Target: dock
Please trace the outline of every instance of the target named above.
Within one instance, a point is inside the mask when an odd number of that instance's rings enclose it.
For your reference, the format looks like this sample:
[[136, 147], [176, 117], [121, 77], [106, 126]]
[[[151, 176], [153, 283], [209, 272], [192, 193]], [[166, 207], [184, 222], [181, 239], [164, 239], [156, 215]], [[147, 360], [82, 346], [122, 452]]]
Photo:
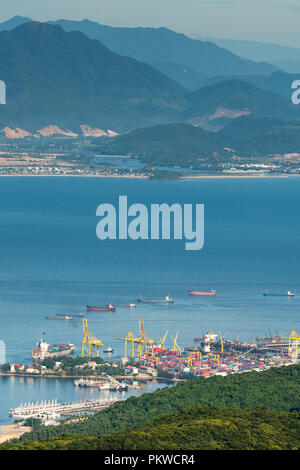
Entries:
[[87, 400], [76, 402], [64, 403], [60, 403], [56, 400], [39, 402], [34, 403], [22, 404], [19, 407], [11, 409], [9, 415], [17, 419], [38, 418], [42, 418], [46, 416], [65, 416], [74, 415], [75, 413], [90, 412], [100, 411], [119, 401], [115, 398], [105, 400], [101, 399]]

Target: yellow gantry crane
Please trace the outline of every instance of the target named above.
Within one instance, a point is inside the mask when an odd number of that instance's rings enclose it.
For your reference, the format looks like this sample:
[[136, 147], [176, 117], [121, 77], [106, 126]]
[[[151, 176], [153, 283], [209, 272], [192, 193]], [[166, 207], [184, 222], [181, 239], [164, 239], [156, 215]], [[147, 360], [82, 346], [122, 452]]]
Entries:
[[299, 359], [298, 358], [298, 347], [300, 340], [300, 336], [293, 330], [291, 333], [290, 337], [289, 335], [288, 353], [289, 357], [290, 357], [295, 360]]
[[154, 343], [153, 339], [148, 336], [144, 328], [144, 323], [142, 318], [139, 318], [138, 322], [139, 328], [139, 336], [136, 336], [131, 332], [126, 333], [128, 334], [116, 339], [125, 342], [125, 353], [124, 357], [127, 358], [128, 356], [128, 341], [131, 345], [131, 349], [132, 357], [134, 357], [136, 348], [137, 346], [137, 353], [140, 358], [144, 354], [152, 354], [154, 357], [154, 353], [153, 349]]
[[162, 350], [165, 350], [165, 341], [168, 334], [168, 331], [170, 330], [167, 330], [164, 336], [163, 337], [162, 339], [159, 335], [159, 338], [161, 345]]
[[220, 362], [220, 356], [219, 354], [215, 354], [210, 352], [210, 353], [207, 354], [207, 356], [208, 362], [213, 363], [217, 363], [219, 366]]
[[124, 337], [116, 338], [116, 340], [124, 341], [125, 343], [125, 350], [124, 357], [127, 358], [128, 356], [128, 343], [131, 344], [132, 350], [132, 357], [136, 356], [135, 355], [135, 346], [138, 345], [138, 354], [140, 357], [141, 353], [141, 343], [138, 337], [135, 336], [132, 332], [128, 332], [127, 335], [122, 336]]
[[177, 342], [178, 337], [179, 333], [180, 332], [177, 332], [175, 338], [172, 336], [171, 337], [173, 341], [173, 346], [172, 351], [176, 351], [180, 353], [180, 348]]
[[139, 318], [138, 320], [139, 324], [139, 338], [141, 342], [144, 346], [144, 355], [148, 355], [151, 354], [154, 358], [154, 349], [153, 351], [154, 346], [154, 342], [152, 338], [148, 336], [148, 335], [144, 328], [144, 323], [143, 318]]
[[219, 335], [221, 344], [221, 353], [225, 352], [224, 351], [224, 346], [223, 339], [221, 331], [220, 331]]
[[87, 354], [90, 360], [92, 356], [100, 357], [99, 356], [99, 350], [103, 345], [102, 341], [94, 337], [88, 329], [88, 323], [86, 318], [84, 318], [83, 320], [82, 318], [83, 332], [82, 353], [82, 357], [83, 357]]

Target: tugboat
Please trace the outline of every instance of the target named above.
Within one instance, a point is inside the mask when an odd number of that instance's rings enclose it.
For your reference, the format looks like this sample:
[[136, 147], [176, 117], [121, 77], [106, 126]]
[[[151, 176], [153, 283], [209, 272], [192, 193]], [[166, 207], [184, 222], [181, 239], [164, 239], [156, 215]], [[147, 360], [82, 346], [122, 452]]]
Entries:
[[138, 302], [151, 303], [168, 303], [166, 304], [174, 303], [174, 298], [173, 298], [168, 295], [163, 299], [145, 299], [141, 297], [138, 297], [137, 300]]

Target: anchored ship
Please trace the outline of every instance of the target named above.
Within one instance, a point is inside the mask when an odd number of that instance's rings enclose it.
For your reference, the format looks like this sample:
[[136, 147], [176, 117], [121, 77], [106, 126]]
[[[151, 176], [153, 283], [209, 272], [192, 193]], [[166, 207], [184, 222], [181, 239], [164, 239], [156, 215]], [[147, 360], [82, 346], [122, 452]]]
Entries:
[[138, 297], [137, 300], [138, 302], [151, 303], [174, 303], [174, 298], [173, 298], [168, 295], [163, 299], [145, 299], [141, 297]]
[[290, 291], [289, 291], [286, 293], [281, 294], [275, 293], [268, 293], [266, 290], [263, 294], [263, 296], [268, 296], [285, 297], [293, 297], [296, 295]]
[[113, 305], [109, 304], [108, 306], [102, 307], [98, 307], [87, 305], [86, 308], [87, 311], [115, 311], [115, 307]]
[[42, 338], [37, 344], [38, 347], [32, 350], [32, 358], [36, 361], [51, 357], [55, 357], [64, 356], [72, 354], [75, 349], [76, 349], [74, 345], [70, 343], [69, 344], [65, 344], [51, 345]]
[[188, 293], [189, 295], [204, 296], [215, 296], [216, 294], [216, 290], [211, 289], [213, 290], [209, 291], [195, 291], [189, 290]]

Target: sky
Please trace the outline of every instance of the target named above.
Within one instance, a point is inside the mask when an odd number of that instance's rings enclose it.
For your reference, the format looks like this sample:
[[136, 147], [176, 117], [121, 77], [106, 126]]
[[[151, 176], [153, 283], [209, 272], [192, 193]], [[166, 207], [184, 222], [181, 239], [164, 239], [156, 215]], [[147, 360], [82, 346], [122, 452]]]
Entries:
[[16, 15], [27, 16], [33, 19], [42, 21], [61, 18], [79, 20], [87, 18], [105, 24], [113, 26], [151, 26], [155, 27], [164, 26], [179, 32], [204, 35], [202, 37], [229, 38], [269, 42], [296, 47], [300, 47], [300, 0], [83, 0], [53, 0], [49, 1], [33, 0], [1, 0], [0, 21], [4, 21]]

